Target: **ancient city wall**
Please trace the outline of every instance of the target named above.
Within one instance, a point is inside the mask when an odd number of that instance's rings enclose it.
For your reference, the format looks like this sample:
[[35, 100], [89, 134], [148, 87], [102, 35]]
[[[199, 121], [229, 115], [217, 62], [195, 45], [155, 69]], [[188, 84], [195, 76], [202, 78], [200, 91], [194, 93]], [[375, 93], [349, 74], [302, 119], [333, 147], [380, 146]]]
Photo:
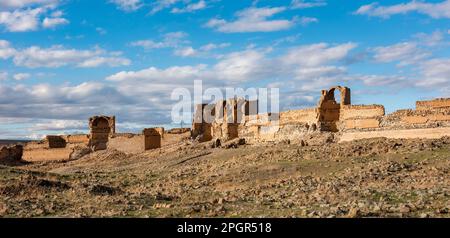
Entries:
[[[322, 90], [320, 99], [316, 108], [285, 111], [277, 114], [259, 114], [255, 117], [245, 116], [243, 121], [234, 120], [230, 123], [194, 123], [193, 128], [193, 137], [201, 135], [201, 141], [208, 141], [214, 138], [229, 139], [240, 137], [251, 139], [276, 140], [283, 139], [298, 138], [318, 131], [339, 133], [354, 132], [386, 131], [387, 135], [392, 130], [446, 127], [450, 127], [450, 99], [438, 99], [426, 101], [418, 101], [416, 105], [417, 109], [400, 110], [385, 116], [385, 109], [383, 105], [351, 105], [350, 88], [337, 86], [327, 90]], [[198, 114], [207, 108], [214, 108], [213, 114], [219, 112], [219, 115], [236, 117], [237, 111], [242, 109], [238, 105], [244, 105], [233, 99], [225, 101], [230, 105], [225, 106], [224, 100], [214, 105], [197, 105]], [[339, 103], [335, 97], [338, 90], [340, 94]]]
[[317, 123], [317, 112], [315, 108], [309, 108], [307, 109], [293, 110], [281, 112], [280, 113], [279, 115], [280, 125], [304, 124], [310, 124]]
[[356, 129], [363, 129], [380, 128], [380, 120], [385, 114], [385, 110], [384, 106], [380, 105], [346, 105], [341, 108], [340, 112], [341, 130]]
[[88, 144], [89, 142], [89, 136], [85, 134], [80, 134], [76, 135], [69, 135], [65, 136], [65, 139], [67, 143], [74, 144]]
[[450, 127], [443, 127], [441, 128], [432, 128], [412, 129], [390, 130], [365, 131], [348, 132], [344, 132], [340, 137], [339, 143], [340, 142], [350, 141], [354, 140], [372, 138], [376, 138], [381, 137], [399, 139], [412, 139], [416, 138], [429, 139], [437, 139], [446, 136], [450, 136]]
[[45, 142], [47, 146], [47, 148], [65, 148], [67, 143], [64, 137], [63, 136], [49, 135], [47, 136], [46, 137]]
[[377, 118], [381, 117], [385, 115], [385, 110], [384, 106], [380, 105], [346, 105], [341, 108], [340, 116], [340, 120], [354, 119], [357, 118]]
[[416, 104], [416, 110], [425, 110], [443, 108], [449, 108], [450, 106], [450, 98], [440, 98], [438, 99], [431, 100], [425, 101], [417, 101]]

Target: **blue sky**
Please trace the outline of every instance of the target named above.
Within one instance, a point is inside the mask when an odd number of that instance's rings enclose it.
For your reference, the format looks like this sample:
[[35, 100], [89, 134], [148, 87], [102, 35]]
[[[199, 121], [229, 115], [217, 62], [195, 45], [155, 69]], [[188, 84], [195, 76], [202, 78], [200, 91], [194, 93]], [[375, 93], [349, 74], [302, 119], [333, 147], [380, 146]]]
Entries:
[[388, 112], [403, 108], [413, 108], [416, 100], [450, 96], [450, 0], [419, 1], [401, 0], [396, 1], [306, 0], [261, 0], [257, 1], [199, 0], [0, 0], [0, 138], [39, 138], [46, 134], [86, 132], [88, 116], [99, 114], [113, 114], [118, 117], [118, 131], [137, 131], [143, 128], [158, 125], [171, 126], [170, 110], [174, 102], [170, 100], [171, 91], [177, 87], [192, 88], [194, 79], [202, 79], [205, 87], [279, 87], [282, 110], [314, 106], [320, 94], [321, 89], [336, 85], [344, 85], [352, 88], [353, 104], [384, 104]]

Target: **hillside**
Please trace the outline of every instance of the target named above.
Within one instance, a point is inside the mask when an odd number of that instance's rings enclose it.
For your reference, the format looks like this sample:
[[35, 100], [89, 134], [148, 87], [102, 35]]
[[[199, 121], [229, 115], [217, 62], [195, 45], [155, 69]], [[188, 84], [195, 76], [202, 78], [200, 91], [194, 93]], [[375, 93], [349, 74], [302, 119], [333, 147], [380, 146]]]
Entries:
[[0, 169], [0, 216], [5, 217], [200, 217], [450, 217], [450, 137], [437, 140], [404, 140], [379, 138], [340, 143], [331, 143], [325, 146], [307, 146], [302, 143], [287, 141], [279, 143], [248, 144], [240, 145], [231, 143], [221, 148], [211, 148], [210, 143], [181, 142], [165, 149], [136, 154], [127, 154], [111, 149], [95, 152], [73, 161], [52, 161], [28, 163], [13, 167], [3, 165]]

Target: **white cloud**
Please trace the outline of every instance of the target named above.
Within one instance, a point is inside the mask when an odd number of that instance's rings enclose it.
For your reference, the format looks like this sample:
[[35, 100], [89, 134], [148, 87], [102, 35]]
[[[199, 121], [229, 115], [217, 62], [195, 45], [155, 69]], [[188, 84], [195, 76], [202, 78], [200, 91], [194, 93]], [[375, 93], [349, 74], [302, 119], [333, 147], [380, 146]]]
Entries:
[[[324, 43], [296, 47], [277, 57], [268, 57], [270, 49], [258, 49], [254, 48], [236, 52], [233, 52], [223, 56], [216, 64], [209, 66], [205, 65], [189, 66], [175, 66], [164, 69], [160, 69], [153, 67], [139, 71], [123, 71], [115, 74], [108, 77], [107, 80], [124, 82], [129, 85], [136, 85], [136, 80], [140, 82], [139, 84], [144, 85], [143, 81], [159, 84], [160, 83], [172, 85], [183, 85], [191, 83], [195, 79], [201, 79], [210, 83], [229, 84], [257, 80], [265, 80], [277, 78], [287, 78], [294, 77], [300, 80], [314, 80], [320, 77], [325, 78], [343, 74], [346, 68], [342, 67], [330, 65], [344, 59], [357, 44], [352, 43], [330, 46]], [[215, 47], [209, 46], [205, 48], [213, 48]]]
[[35, 131], [43, 131], [41, 130], [52, 131], [71, 130], [76, 129], [80, 130], [87, 129], [88, 125], [87, 125], [86, 121], [76, 120], [46, 120], [45, 122], [37, 123], [33, 125], [30, 129], [30, 130]]
[[381, 6], [377, 3], [370, 4], [361, 6], [354, 14], [372, 16], [384, 18], [388, 18], [393, 15], [410, 13], [411, 12], [416, 12], [427, 15], [431, 17], [436, 19], [443, 18], [450, 18], [450, 0], [445, 0], [445, 1], [434, 3], [430, 3], [419, 1], [412, 1], [405, 3], [387, 6]]
[[150, 14], [154, 14], [164, 9], [168, 8], [177, 3], [181, 1], [182, 0], [155, 0], [152, 4], [152, 8], [150, 12]]
[[184, 47], [180, 48], [176, 48], [174, 51], [174, 55], [184, 57], [207, 57], [216, 56], [213, 54], [211, 54], [211, 51], [218, 49], [222, 49], [227, 47], [231, 45], [228, 43], [224, 43], [218, 44], [210, 43], [205, 45], [204, 45], [196, 49], [191, 46]]
[[356, 78], [357, 80], [361, 80], [365, 85], [370, 86], [382, 86], [391, 85], [389, 86], [396, 85], [401, 85], [406, 83], [407, 82], [407, 78], [403, 76], [393, 75], [357, 75]]
[[200, 10], [206, 8], [207, 6], [206, 2], [203, 0], [197, 1], [199, 2], [189, 4], [183, 8], [174, 8], [170, 11], [173, 13], [181, 13], [192, 12]]
[[318, 19], [317, 18], [309, 17], [302, 17], [297, 20], [299, 21], [301, 25], [305, 26], [310, 24], [311, 23], [317, 23], [318, 21]]
[[95, 30], [99, 33], [97, 34], [103, 35], [107, 34], [107, 32], [104, 28], [98, 27], [97, 26]]
[[314, 67], [325, 64], [331, 62], [344, 59], [352, 49], [354, 49], [357, 45], [354, 43], [347, 43], [329, 47], [329, 44], [323, 43], [318, 43], [304, 46], [296, 47], [290, 50], [282, 59], [285, 64], [292, 65], [297, 65], [310, 67]]
[[186, 80], [200, 77], [202, 73], [205, 68], [205, 65], [199, 65], [195, 66], [176, 66], [170, 67], [166, 69], [160, 69], [153, 67], [146, 69], [138, 71], [123, 71], [107, 77], [107, 80], [114, 81], [149, 80], [157, 84], [160, 83], [165, 83], [172, 84], [176, 81], [182, 80]]
[[122, 94], [114, 87], [100, 83], [94, 82], [86, 82], [73, 86], [65, 84], [61, 85], [37, 84], [39, 85], [26, 85], [20, 84], [11, 86], [0, 84], [0, 117], [25, 118], [33, 118], [34, 121], [38, 119], [57, 119], [86, 120], [90, 115], [115, 113], [123, 110], [122, 115], [126, 116], [125, 111], [130, 110], [131, 105], [136, 103], [132, 99]]
[[79, 67], [89, 68], [96, 67], [104, 65], [111, 66], [109, 67], [127, 66], [131, 64], [131, 62], [129, 59], [117, 57], [95, 57], [86, 60], [78, 64]]
[[223, 19], [213, 19], [209, 20], [205, 27], [214, 28], [218, 31], [227, 33], [246, 32], [270, 32], [284, 30], [288, 29], [294, 26], [295, 19], [291, 20], [282, 19], [280, 20], [269, 20], [269, 18], [273, 16], [286, 10], [286, 7], [265, 7], [261, 8], [251, 7], [238, 12], [236, 14], [237, 19], [233, 21], [229, 22]]
[[28, 73], [16, 73], [18, 74], [14, 74], [13, 77], [15, 80], [19, 81], [27, 79], [31, 77], [32, 76]]
[[217, 49], [225, 48], [230, 46], [232, 44], [228, 43], [224, 43], [218, 44], [210, 43], [205, 45], [204, 45], [200, 47], [200, 50], [203, 51], [209, 51]]
[[142, 7], [143, 4], [142, 4], [141, 0], [111, 0], [112, 3], [116, 4], [119, 9], [126, 11], [135, 11]]
[[194, 49], [191, 47], [183, 47], [185, 48], [177, 49], [173, 53], [177, 56], [186, 57], [195, 56], [198, 52]]
[[130, 45], [133, 46], [141, 47], [147, 50], [165, 48], [176, 48], [185, 43], [189, 43], [183, 39], [187, 37], [187, 33], [179, 31], [178, 32], [174, 32], [166, 33], [161, 41], [156, 42], [152, 40], [142, 40], [131, 42]]
[[74, 65], [80, 67], [95, 67], [103, 65], [114, 67], [119, 66], [126, 66], [132, 62], [128, 59], [120, 56], [121, 52], [108, 52], [97, 47], [93, 49], [88, 50], [68, 49], [62, 46], [57, 45], [49, 48], [42, 48], [38, 46], [33, 46], [23, 49], [14, 49], [9, 42], [0, 39], [0, 58], [3, 59], [13, 58], [13, 62], [18, 66], [23, 66], [31, 68], [45, 67], [54, 68], [69, 65]]
[[[54, 28], [59, 25], [69, 24], [69, 21], [61, 16], [63, 15], [62, 11], [56, 11], [47, 16], [49, 10], [55, 9], [57, 5], [58, 1], [18, 1], [15, 4], [14, 1], [9, 1], [7, 6], [25, 6], [29, 5], [33, 6], [37, 6], [33, 8], [17, 8], [13, 10], [9, 11], [0, 11], [0, 25], [4, 25], [6, 30], [12, 32], [20, 32], [33, 31], [39, 29], [40, 27], [47, 28]], [[38, 4], [43, 4], [47, 3], [47, 5], [35, 5]], [[43, 16], [45, 18], [42, 20]]]
[[8, 74], [7, 72], [0, 72], [0, 81], [5, 80], [7, 80], [9, 75]]
[[8, 31], [15, 32], [19, 32], [30, 31], [38, 29], [39, 25], [39, 17], [45, 10], [42, 8], [37, 8], [33, 9], [19, 10], [15, 10], [12, 12], [5, 11], [0, 13], [0, 24], [4, 24]]
[[66, 49], [61, 46], [53, 46], [50, 48], [41, 48], [37, 46], [33, 46], [20, 51], [14, 56], [14, 63], [19, 66], [24, 66], [32, 68], [41, 67], [57, 67], [64, 66], [70, 64], [78, 63], [96, 56], [100, 53], [96, 51], [86, 50]]
[[423, 33], [419, 33], [414, 36], [418, 39], [420, 44], [430, 47], [432, 47], [437, 46], [442, 44], [444, 39], [444, 33], [438, 30], [437, 30], [430, 34]]
[[58, 3], [60, 1], [58, 0], [3, 0], [1, 1], [0, 2], [0, 9], [1, 7], [6, 8], [20, 8], [32, 5], [53, 5]]
[[16, 50], [15, 49], [11, 47], [9, 42], [4, 40], [0, 40], [0, 59], [7, 59], [13, 56], [16, 52]]
[[376, 61], [384, 63], [399, 61], [399, 66], [403, 66], [415, 63], [431, 55], [427, 52], [419, 48], [417, 44], [413, 42], [403, 42], [397, 44], [381, 47], [377, 47], [373, 49], [374, 53], [375, 53], [374, 58]]
[[417, 85], [427, 87], [438, 87], [448, 90], [450, 87], [450, 58], [441, 58], [429, 60], [425, 62], [420, 65], [421, 73], [423, 77], [422, 79], [418, 81]]
[[42, 25], [43, 25], [44, 28], [54, 28], [59, 25], [62, 25], [69, 24], [69, 21], [67, 19], [58, 17], [59, 18], [48, 18], [46, 17], [43, 21]]
[[292, 0], [291, 3], [291, 8], [294, 9], [300, 9], [316, 7], [326, 6], [327, 4], [325, 1], [321, 0], [310, 1], [298, 0]]

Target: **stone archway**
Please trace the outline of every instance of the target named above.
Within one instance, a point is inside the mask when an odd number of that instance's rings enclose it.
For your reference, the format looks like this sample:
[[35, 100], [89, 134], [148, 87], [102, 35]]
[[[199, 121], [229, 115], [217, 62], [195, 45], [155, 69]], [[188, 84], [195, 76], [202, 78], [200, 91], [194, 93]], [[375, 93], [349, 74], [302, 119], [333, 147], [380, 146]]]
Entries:
[[89, 141], [89, 145], [94, 149], [92, 150], [103, 150], [107, 148], [107, 144], [110, 136], [112, 136], [115, 132], [115, 117], [101, 116], [94, 116], [89, 119], [90, 135]]
[[[349, 88], [340, 86], [330, 88], [329, 90], [322, 90], [322, 95], [319, 102], [318, 107], [318, 119], [320, 126], [321, 131], [331, 131], [335, 132], [338, 131], [338, 124], [340, 117], [340, 110], [347, 105], [351, 105], [351, 96]], [[340, 91], [340, 103], [337, 103], [335, 97], [335, 91], [336, 89]]]

